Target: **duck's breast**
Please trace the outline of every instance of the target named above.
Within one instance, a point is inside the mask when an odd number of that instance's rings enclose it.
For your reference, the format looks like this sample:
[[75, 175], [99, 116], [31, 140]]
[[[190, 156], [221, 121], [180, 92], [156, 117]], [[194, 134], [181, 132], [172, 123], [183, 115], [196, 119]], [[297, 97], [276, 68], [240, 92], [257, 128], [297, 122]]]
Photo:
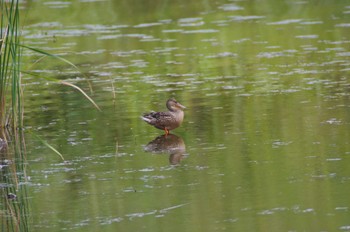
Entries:
[[168, 124], [166, 128], [170, 130], [174, 129], [178, 127], [182, 124], [184, 117], [184, 112], [182, 111], [178, 111], [173, 113], [173, 119], [171, 123]]

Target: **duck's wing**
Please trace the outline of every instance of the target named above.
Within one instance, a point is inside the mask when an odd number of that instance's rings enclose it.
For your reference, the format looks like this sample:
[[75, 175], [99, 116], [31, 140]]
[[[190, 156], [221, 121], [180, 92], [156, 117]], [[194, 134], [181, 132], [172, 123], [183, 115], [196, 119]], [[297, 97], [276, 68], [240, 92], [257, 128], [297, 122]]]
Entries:
[[168, 112], [149, 112], [151, 113], [147, 113], [142, 116], [142, 118], [146, 118], [150, 120], [165, 120], [172, 119], [172, 115]]
[[158, 120], [163, 119], [172, 118], [172, 115], [168, 112], [152, 112], [148, 114], [148, 117], [151, 117]]
[[143, 115], [142, 118], [143, 120], [150, 124], [160, 128], [164, 128], [168, 122], [173, 120], [173, 117], [171, 113], [167, 112], [151, 112]]

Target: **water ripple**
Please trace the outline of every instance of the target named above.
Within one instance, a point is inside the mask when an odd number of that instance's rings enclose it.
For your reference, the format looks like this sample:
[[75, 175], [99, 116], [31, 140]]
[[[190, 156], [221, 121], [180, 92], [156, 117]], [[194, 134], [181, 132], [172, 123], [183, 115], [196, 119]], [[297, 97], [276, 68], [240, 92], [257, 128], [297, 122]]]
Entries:
[[301, 19], [287, 19], [285, 20], [279, 21], [267, 23], [267, 25], [285, 25], [295, 23], [299, 23], [303, 20]]

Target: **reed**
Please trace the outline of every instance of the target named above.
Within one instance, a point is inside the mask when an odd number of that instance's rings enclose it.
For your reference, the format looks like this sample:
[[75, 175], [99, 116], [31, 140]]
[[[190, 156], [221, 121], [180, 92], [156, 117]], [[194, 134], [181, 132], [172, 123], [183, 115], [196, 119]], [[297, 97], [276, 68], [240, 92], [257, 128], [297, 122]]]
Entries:
[[19, 0], [14, 0], [10, 1], [0, 0], [0, 124], [1, 128], [10, 127], [15, 128], [22, 127], [23, 123], [21, 97], [21, 83], [20, 64], [21, 52], [19, 44], [20, 44], [19, 21]]
[[[21, 49], [29, 49], [45, 56], [56, 58], [76, 68], [76, 66], [63, 58], [45, 52], [40, 50], [22, 45], [20, 40], [19, 11], [19, 0], [0, 0], [0, 163], [2, 167], [0, 170], [0, 182], [4, 185], [0, 190], [1, 201], [0, 202], [0, 227], [2, 231], [29, 231], [28, 217], [29, 213], [26, 182], [27, 182], [26, 167], [26, 152], [24, 137], [24, 130], [17, 130], [23, 127], [23, 106], [22, 102], [23, 98], [21, 86]], [[99, 110], [100, 110], [96, 103], [80, 88], [70, 83], [55, 80], [61, 84], [75, 88]], [[36, 136], [43, 144], [56, 153], [63, 159], [62, 154], [45, 141]]]
[[28, 231], [28, 226], [27, 219], [28, 213], [27, 192], [25, 183], [26, 181], [26, 158], [23, 131], [16, 130], [23, 127], [23, 115], [21, 81], [21, 75], [20, 71], [21, 57], [19, 25], [19, 0], [0, 0], [0, 162], [2, 166], [0, 176], [0, 181], [4, 186], [0, 190], [1, 195], [0, 210], [2, 213], [0, 217], [0, 224], [3, 231]]

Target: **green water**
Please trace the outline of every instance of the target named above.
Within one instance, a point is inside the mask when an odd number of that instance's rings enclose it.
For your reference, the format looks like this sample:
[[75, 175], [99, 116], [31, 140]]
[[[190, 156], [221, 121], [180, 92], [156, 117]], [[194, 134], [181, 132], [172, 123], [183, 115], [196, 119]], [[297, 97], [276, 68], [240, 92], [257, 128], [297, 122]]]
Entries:
[[[59, 55], [75, 63], [79, 71], [58, 60], [23, 51], [23, 80], [26, 130], [34, 133], [44, 139], [64, 155], [64, 162], [31, 133], [25, 133], [27, 158], [26, 167], [27, 182], [23, 184], [27, 191], [28, 229], [35, 231], [350, 231], [350, 80], [350, 1], [285, 1], [275, 0], [253, 1], [93, 1], [39, 1], [23, 2], [23, 43]], [[164, 133], [139, 120], [143, 112], [165, 110], [165, 101], [172, 96], [186, 106], [184, 123], [167, 138], [159, 137]], [[86, 91], [103, 110], [98, 111], [76, 90], [27, 73], [28, 72], [47, 78], [54, 78], [74, 83]]]

